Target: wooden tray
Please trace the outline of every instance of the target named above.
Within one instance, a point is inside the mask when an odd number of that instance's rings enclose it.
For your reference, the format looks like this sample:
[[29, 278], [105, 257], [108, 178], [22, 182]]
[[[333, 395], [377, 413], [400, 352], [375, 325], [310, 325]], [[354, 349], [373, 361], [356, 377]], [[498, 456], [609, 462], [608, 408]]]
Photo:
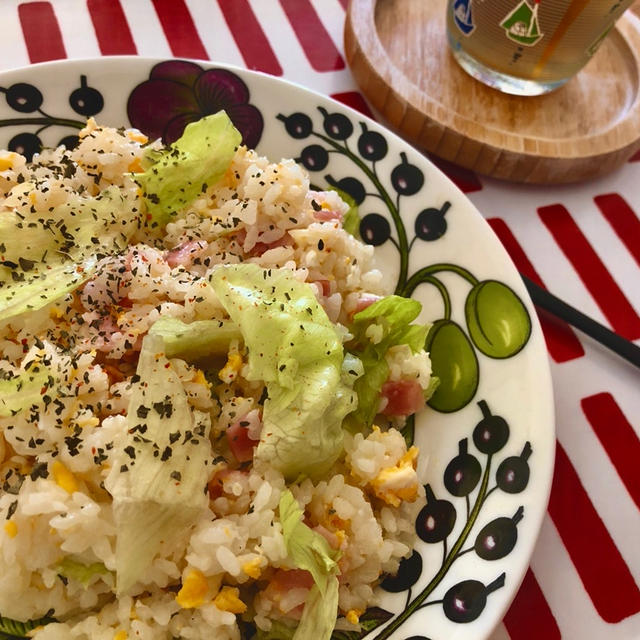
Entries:
[[535, 183], [565, 183], [597, 177], [616, 168], [629, 159], [640, 147], [640, 19], [630, 11], [625, 14], [586, 67], [562, 88], [544, 96], [522, 97], [503, 94], [473, 79], [462, 70], [449, 52], [445, 30], [446, 0], [351, 0], [345, 24], [345, 51], [353, 75], [372, 105], [400, 135], [417, 146], [442, 158], [483, 174], [513, 181]]

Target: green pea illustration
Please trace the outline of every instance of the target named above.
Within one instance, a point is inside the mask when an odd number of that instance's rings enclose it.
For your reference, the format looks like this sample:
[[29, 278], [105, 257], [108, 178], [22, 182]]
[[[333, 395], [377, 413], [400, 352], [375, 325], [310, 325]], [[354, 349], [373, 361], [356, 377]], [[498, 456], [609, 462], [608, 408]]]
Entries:
[[500, 359], [512, 357], [522, 349], [529, 339], [531, 332], [531, 320], [526, 308], [518, 296], [506, 285], [493, 279], [477, 283], [468, 295], [465, 305], [465, 313], [468, 330], [472, 341], [481, 352], [490, 357]]
[[430, 354], [433, 372], [441, 382], [427, 404], [439, 412], [448, 413], [457, 411], [471, 401], [477, 390], [479, 374], [478, 362], [474, 349], [465, 333], [459, 325], [452, 321], [443, 319], [435, 322], [428, 334], [425, 348]]

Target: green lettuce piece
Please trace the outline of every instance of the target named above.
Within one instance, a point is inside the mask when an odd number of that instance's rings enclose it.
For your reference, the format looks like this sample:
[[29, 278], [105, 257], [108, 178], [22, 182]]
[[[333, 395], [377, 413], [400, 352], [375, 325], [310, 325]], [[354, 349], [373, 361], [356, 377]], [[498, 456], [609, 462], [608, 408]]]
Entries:
[[[389, 368], [385, 358], [387, 352], [392, 346], [407, 344], [414, 354], [424, 348], [429, 325], [410, 324], [420, 315], [421, 305], [417, 300], [393, 295], [379, 300], [355, 315], [350, 331], [354, 337], [347, 347], [348, 351], [360, 359], [364, 368], [364, 374], [355, 381], [354, 388], [358, 395], [358, 408], [345, 420], [345, 426], [352, 431], [358, 431], [371, 425], [377, 413], [380, 392], [389, 375]], [[366, 334], [368, 328], [375, 323], [382, 329], [382, 339], [376, 343], [372, 342]]]
[[34, 405], [40, 405], [43, 401], [43, 395], [56, 384], [49, 368], [34, 364], [27, 370], [15, 376], [0, 378], [0, 417], [8, 417], [16, 414]]
[[222, 178], [230, 165], [237, 148], [241, 144], [242, 136], [223, 110], [187, 125], [181, 137], [160, 154], [154, 152], [150, 158], [155, 161], [146, 171], [134, 175], [135, 180], [143, 190], [143, 194], [152, 222], [159, 224], [167, 224], [173, 215], [195, 200], [197, 196]]
[[279, 511], [284, 541], [288, 555], [297, 568], [309, 571], [314, 579], [314, 584], [307, 599], [300, 622], [293, 636], [293, 640], [329, 640], [336, 623], [338, 600], [338, 582], [337, 578], [339, 551], [333, 550], [326, 539], [303, 522], [303, 512], [290, 490], [286, 489], [280, 494]]
[[313, 586], [304, 607], [301, 619], [297, 627], [290, 627], [279, 621], [273, 621], [270, 631], [257, 630], [254, 640], [329, 640], [332, 636], [336, 621], [339, 591], [339, 584], [336, 577], [332, 577], [329, 582], [325, 596], [321, 595], [317, 585]]
[[77, 561], [70, 557], [65, 557], [56, 567], [56, 571], [64, 577], [75, 580], [86, 587], [95, 575], [106, 575], [110, 573], [102, 562], [87, 564]]
[[14, 210], [2, 212], [0, 216], [0, 301], [0, 320], [5, 320], [30, 310], [36, 310], [72, 291], [91, 277], [100, 258], [123, 252], [139, 224], [139, 215], [131, 213], [133, 203], [116, 187], [109, 187], [95, 197], [77, 197], [49, 212], [36, 211], [25, 215]]
[[181, 381], [163, 352], [164, 344], [161, 335], [147, 335], [143, 342], [137, 369], [140, 380], [132, 394], [128, 408], [127, 429], [115, 450], [113, 464], [104, 486], [112, 494], [114, 515], [118, 533], [116, 543], [116, 587], [118, 594], [126, 593], [140, 578], [162, 546], [166, 549], [184, 542], [188, 530], [207, 508], [206, 488], [211, 451], [209, 437], [210, 415], [190, 409]]
[[249, 352], [249, 380], [264, 381], [269, 395], [264, 404], [262, 437], [256, 452], [257, 457], [267, 461], [281, 471], [290, 480], [302, 475], [319, 476], [327, 472], [340, 454], [343, 446], [342, 419], [357, 406], [355, 393], [343, 380], [343, 349], [339, 335], [317, 300], [310, 286], [297, 280], [291, 271], [286, 269], [265, 270], [254, 264], [245, 263], [238, 265], [221, 265], [212, 271], [210, 282], [233, 322], [239, 327]]
[[337, 577], [333, 576], [328, 582], [326, 593], [322, 595], [318, 586], [314, 585], [311, 589], [304, 607], [300, 622], [292, 640], [330, 640], [336, 623], [339, 595], [339, 585]]
[[342, 219], [342, 225], [343, 229], [356, 238], [360, 239], [360, 219], [358, 205], [352, 196], [346, 192], [336, 187], [333, 186], [328, 189], [338, 193], [342, 200], [349, 205], [349, 209]]
[[279, 511], [284, 541], [288, 555], [297, 568], [306, 570], [310, 572], [322, 596], [326, 595], [330, 576], [335, 575], [338, 569], [337, 560], [340, 555], [338, 551], [333, 550], [326, 539], [321, 535], [314, 531], [303, 522], [303, 511], [290, 490], [286, 489], [281, 494], [279, 505]]
[[197, 321], [187, 324], [178, 319], [171, 317], [162, 317], [153, 324], [149, 332], [152, 335], [162, 336], [164, 343], [164, 352], [167, 358], [179, 357], [186, 360], [191, 361], [216, 355], [227, 355], [230, 343], [233, 339], [242, 339], [242, 334], [234, 323], [229, 321], [207, 320]]

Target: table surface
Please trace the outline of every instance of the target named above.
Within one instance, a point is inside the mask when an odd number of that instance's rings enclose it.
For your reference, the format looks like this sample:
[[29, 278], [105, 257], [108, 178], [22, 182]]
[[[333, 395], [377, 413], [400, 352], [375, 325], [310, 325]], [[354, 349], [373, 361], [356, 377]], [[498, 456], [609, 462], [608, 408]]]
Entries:
[[[554, 640], [558, 638], [588, 640], [640, 639], [640, 371], [566, 325], [542, 314], [541, 319], [549, 353], [556, 403], [557, 429], [556, 465], [550, 504], [531, 563], [519, 593], [491, 640]], [[0, 11], [0, 70], [56, 58], [82, 58], [116, 54], [210, 59], [275, 74], [334, 97], [363, 110], [368, 110], [343, 59], [342, 34], [347, 0], [1, 0]], [[502, 183], [450, 166], [441, 167], [478, 207], [506, 246], [520, 271], [626, 338], [640, 341], [640, 174], [639, 154], [613, 174], [590, 182], [565, 186], [536, 187]]]

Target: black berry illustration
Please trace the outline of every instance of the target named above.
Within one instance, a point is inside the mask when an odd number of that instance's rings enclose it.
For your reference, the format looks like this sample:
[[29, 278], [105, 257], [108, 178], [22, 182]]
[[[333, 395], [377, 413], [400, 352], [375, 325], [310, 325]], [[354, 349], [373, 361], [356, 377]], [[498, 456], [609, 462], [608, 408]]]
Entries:
[[325, 178], [330, 185], [346, 193], [351, 196], [357, 205], [361, 205], [366, 196], [366, 192], [364, 186], [358, 179], [351, 177], [342, 178], [341, 180], [337, 181], [330, 175], [326, 175]]
[[387, 143], [383, 135], [377, 132], [368, 130], [365, 123], [361, 123], [362, 133], [358, 139], [357, 145], [361, 156], [366, 159], [372, 161], [378, 161], [386, 156], [388, 149]]
[[502, 573], [497, 579], [485, 587], [483, 583], [476, 580], [467, 580], [459, 583], [450, 588], [445, 595], [443, 601], [443, 609], [446, 616], [452, 621], [458, 623], [467, 623], [477, 619], [484, 609], [486, 605], [487, 596], [492, 592], [505, 585], [505, 573]]
[[405, 639], [407, 640], [430, 640], [430, 638], [423, 636], [422, 636], [415, 635], [408, 638]]
[[333, 113], [329, 114], [323, 107], [318, 107], [319, 111], [324, 115], [323, 127], [326, 133], [332, 138], [338, 140], [346, 140], [353, 132], [353, 125], [348, 117], [340, 113]]
[[87, 85], [87, 81], [86, 76], [82, 75], [80, 81], [81, 86], [73, 91], [69, 97], [69, 102], [73, 110], [77, 113], [84, 116], [91, 116], [95, 115], [101, 111], [104, 105], [103, 97], [99, 91]]
[[475, 426], [473, 433], [473, 441], [478, 450], [486, 454], [493, 454], [500, 450], [506, 443], [509, 437], [509, 428], [507, 423], [502, 417], [492, 414], [485, 400], [477, 402], [483, 414], [483, 419]]
[[285, 125], [287, 133], [292, 137], [296, 139], [302, 139], [307, 137], [311, 134], [313, 126], [310, 117], [303, 113], [298, 112], [285, 117], [281, 114], [278, 114], [277, 119], [281, 120]]
[[453, 504], [447, 500], [437, 499], [429, 485], [425, 485], [427, 503], [419, 513], [416, 519], [416, 530], [417, 534], [424, 542], [431, 543], [436, 543], [445, 540], [451, 532], [455, 524], [457, 515]]
[[319, 171], [324, 169], [328, 165], [329, 157], [327, 150], [321, 146], [316, 144], [305, 147], [302, 151], [299, 160], [309, 171]]
[[447, 229], [447, 224], [445, 215], [452, 204], [447, 200], [440, 209], [433, 207], [427, 208], [421, 211], [416, 218], [415, 223], [415, 232], [417, 237], [425, 241], [433, 241], [443, 236]]
[[411, 556], [401, 560], [397, 574], [394, 576], [387, 576], [381, 583], [381, 588], [388, 592], [395, 593], [401, 592], [407, 590], [415, 584], [421, 575], [423, 563], [422, 558], [418, 551], [414, 551]]
[[483, 527], [476, 537], [474, 548], [478, 556], [485, 560], [497, 560], [506, 556], [512, 551], [517, 541], [518, 534], [517, 529], [517, 525], [523, 517], [524, 509], [521, 505], [512, 518], [502, 517], [493, 520]]
[[530, 468], [528, 463], [528, 459], [532, 452], [531, 444], [527, 441], [520, 456], [511, 456], [502, 461], [497, 470], [496, 475], [497, 486], [506, 493], [515, 494], [524, 490], [528, 483], [530, 475]]
[[481, 474], [481, 465], [476, 457], [468, 453], [468, 440], [465, 438], [459, 442], [459, 454], [449, 462], [444, 473], [444, 482], [445, 486], [450, 493], [457, 497], [465, 496], [471, 493], [479, 481]]
[[9, 150], [17, 152], [26, 157], [28, 161], [32, 160], [34, 154], [39, 152], [42, 148], [42, 143], [40, 139], [37, 135], [30, 133], [20, 133], [13, 137], [9, 142], [8, 146]]
[[73, 149], [79, 144], [79, 139], [77, 135], [70, 135], [63, 138], [59, 141], [58, 145], [64, 145], [67, 150]]
[[391, 180], [393, 187], [398, 194], [408, 196], [415, 194], [421, 189], [424, 183], [424, 176], [421, 170], [416, 166], [409, 163], [405, 152], [401, 152], [401, 156], [402, 162], [393, 169], [391, 175]]
[[10, 86], [6, 91], [6, 101], [11, 108], [22, 113], [27, 113], [35, 111], [40, 108], [43, 102], [43, 97], [41, 92], [33, 85], [25, 83], [17, 83]]
[[374, 246], [379, 246], [386, 242], [391, 237], [391, 229], [388, 220], [381, 215], [376, 213], [371, 213], [363, 217], [361, 221], [359, 230], [362, 238], [367, 244]]

